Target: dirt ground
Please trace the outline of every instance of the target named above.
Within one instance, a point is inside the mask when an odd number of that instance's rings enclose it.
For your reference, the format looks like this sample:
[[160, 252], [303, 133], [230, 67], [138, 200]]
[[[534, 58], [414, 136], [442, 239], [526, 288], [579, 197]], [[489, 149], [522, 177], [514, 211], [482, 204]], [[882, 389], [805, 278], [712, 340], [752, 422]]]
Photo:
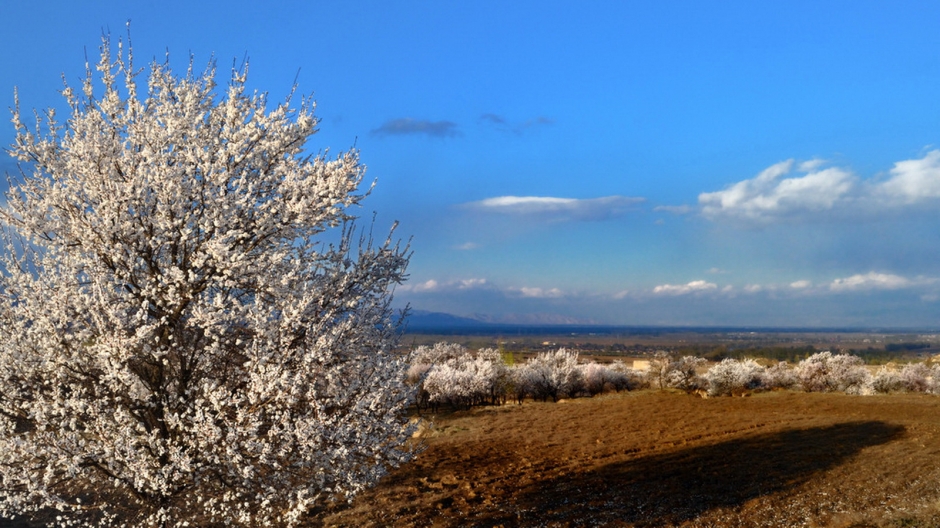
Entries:
[[643, 391], [550, 403], [529, 403], [485, 408], [434, 416], [419, 438], [427, 448], [414, 462], [393, 472], [380, 485], [356, 498], [353, 504], [325, 513], [316, 525], [331, 526], [675, 526], [702, 527], [749, 526], [909, 527], [940, 526], [940, 397], [925, 395], [858, 396], [780, 392], [756, 394], [750, 397], [701, 399], [679, 393]]

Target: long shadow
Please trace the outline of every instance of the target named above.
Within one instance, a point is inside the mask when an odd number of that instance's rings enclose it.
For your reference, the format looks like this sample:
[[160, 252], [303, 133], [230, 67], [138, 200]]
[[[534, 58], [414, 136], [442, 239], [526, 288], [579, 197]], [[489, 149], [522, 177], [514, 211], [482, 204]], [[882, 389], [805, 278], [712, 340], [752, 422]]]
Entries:
[[751, 499], [787, 490], [808, 481], [814, 474], [839, 465], [864, 448], [889, 442], [903, 433], [904, 427], [877, 421], [839, 423], [833, 426], [789, 430], [752, 436], [645, 457], [609, 465], [584, 474], [566, 476], [538, 483], [523, 492], [514, 518], [492, 518], [483, 525], [499, 523], [510, 525], [586, 525], [629, 524], [637, 526], [676, 525], [695, 518], [712, 508], [739, 506]]

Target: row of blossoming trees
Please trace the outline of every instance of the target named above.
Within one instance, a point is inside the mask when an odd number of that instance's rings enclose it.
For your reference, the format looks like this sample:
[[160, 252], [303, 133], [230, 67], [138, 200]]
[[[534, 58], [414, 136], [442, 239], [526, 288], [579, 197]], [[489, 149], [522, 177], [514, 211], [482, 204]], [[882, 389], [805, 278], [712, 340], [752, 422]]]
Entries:
[[753, 359], [726, 359], [708, 368], [706, 359], [690, 356], [677, 357], [661, 351], [656, 354], [648, 371], [635, 371], [619, 360], [609, 364], [581, 363], [577, 352], [562, 348], [555, 351], [540, 353], [523, 363], [507, 362], [503, 354], [491, 347], [473, 353], [459, 344], [439, 343], [433, 346], [416, 347], [408, 374], [408, 381], [421, 386], [417, 402], [419, 409], [436, 408], [444, 404], [456, 409], [488, 404], [502, 404], [511, 399], [521, 403], [527, 398], [545, 401], [568, 397], [590, 396], [609, 391], [631, 390], [653, 386], [676, 389], [712, 396], [733, 395], [762, 390], [801, 390], [809, 392], [842, 392], [853, 394], [904, 392], [940, 393], [940, 365], [912, 363], [899, 367], [883, 367], [873, 374], [857, 356], [819, 352], [791, 366], [784, 362], [765, 367]]

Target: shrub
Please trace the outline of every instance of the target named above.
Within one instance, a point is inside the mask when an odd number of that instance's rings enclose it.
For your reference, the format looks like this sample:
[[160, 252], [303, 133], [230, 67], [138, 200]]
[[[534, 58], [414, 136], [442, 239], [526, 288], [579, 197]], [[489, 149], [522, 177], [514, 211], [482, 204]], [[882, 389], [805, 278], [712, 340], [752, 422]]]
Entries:
[[573, 396], [582, 390], [583, 384], [581, 371], [578, 367], [578, 353], [562, 348], [554, 351], [539, 353], [536, 357], [532, 358], [523, 365], [514, 369], [513, 380], [516, 386], [516, 396], [519, 401], [526, 396], [545, 401], [550, 398], [556, 402], [562, 395]]
[[591, 396], [609, 391], [631, 390], [639, 384], [631, 375], [631, 370], [626, 368], [622, 361], [618, 361], [608, 366], [594, 362], [580, 365], [584, 391]]
[[758, 389], [762, 387], [765, 369], [752, 359], [737, 360], [729, 358], [722, 361], [708, 370], [704, 377], [708, 384], [708, 391], [710, 395], [730, 395], [738, 391]]
[[765, 369], [763, 382], [763, 386], [768, 389], [793, 389], [799, 385], [799, 381], [797, 376], [793, 369], [784, 361], [780, 361], [775, 365]]
[[934, 374], [934, 370], [923, 363], [909, 363], [903, 367], [900, 373], [900, 382], [904, 389], [910, 392], [931, 392], [937, 378]]
[[906, 387], [902, 375], [896, 370], [887, 366], [882, 366], [876, 374], [872, 376], [871, 385], [873, 391], [879, 393], [885, 394], [905, 390]]
[[795, 369], [795, 373], [801, 387], [808, 392], [822, 392], [839, 391], [854, 394], [863, 394], [871, 391], [871, 375], [863, 365], [863, 360], [859, 357], [845, 354], [833, 355], [828, 350], [813, 355], [799, 363]]
[[666, 366], [664, 379], [665, 387], [683, 390], [689, 392], [707, 387], [707, 381], [696, 373], [700, 367], [707, 363], [705, 359], [692, 356], [684, 356], [676, 360], [671, 362]]

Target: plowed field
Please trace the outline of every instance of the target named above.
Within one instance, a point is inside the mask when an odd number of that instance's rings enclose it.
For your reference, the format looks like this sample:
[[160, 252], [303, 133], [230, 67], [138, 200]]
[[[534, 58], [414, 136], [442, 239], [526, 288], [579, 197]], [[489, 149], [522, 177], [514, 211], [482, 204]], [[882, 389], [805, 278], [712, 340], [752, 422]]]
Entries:
[[788, 527], [799, 526], [940, 526], [940, 397], [923, 395], [858, 396], [780, 392], [756, 394], [751, 397], [701, 399], [683, 394], [644, 391], [549, 403], [527, 403], [437, 415], [419, 437], [427, 448], [414, 462], [395, 471], [378, 486], [358, 497], [352, 505], [338, 508], [321, 516], [324, 526], [771, 526]]

